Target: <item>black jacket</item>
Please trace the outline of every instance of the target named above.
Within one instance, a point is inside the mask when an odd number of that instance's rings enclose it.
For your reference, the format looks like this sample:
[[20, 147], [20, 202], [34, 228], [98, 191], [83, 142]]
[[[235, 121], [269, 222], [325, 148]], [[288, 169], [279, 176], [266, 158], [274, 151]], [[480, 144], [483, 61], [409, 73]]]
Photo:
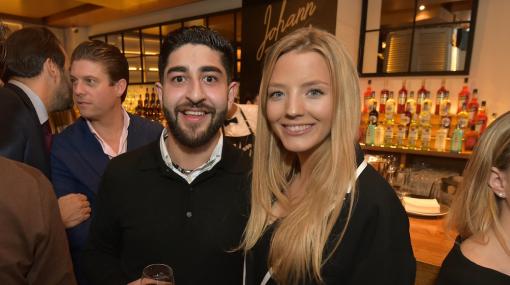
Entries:
[[19, 87], [8, 83], [4, 87], [0, 87], [0, 156], [4, 156], [11, 159], [26, 163], [40, 170], [50, 179], [50, 173], [49, 156], [45, 149], [43, 130], [39, 121], [36, 111], [29, 98]]

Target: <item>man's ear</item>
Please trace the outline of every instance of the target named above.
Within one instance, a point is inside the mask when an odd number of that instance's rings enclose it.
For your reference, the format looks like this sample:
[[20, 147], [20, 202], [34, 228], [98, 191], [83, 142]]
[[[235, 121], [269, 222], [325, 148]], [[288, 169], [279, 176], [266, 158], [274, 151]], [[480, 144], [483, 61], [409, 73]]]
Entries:
[[55, 82], [56, 82], [61, 73], [61, 69], [59, 67], [54, 61], [49, 58], [48, 58], [44, 61], [43, 66], [43, 71], [46, 71], [49, 76], [55, 80]]
[[115, 83], [116, 89], [117, 97], [121, 98], [123, 94], [127, 87], [127, 81], [124, 79], [120, 79]]
[[163, 87], [161, 83], [159, 82], [157, 82], [155, 83], [156, 93], [161, 103], [162, 106], [163, 103], [163, 97], [162, 99], [163, 91]]
[[234, 81], [230, 83], [228, 89], [228, 109], [229, 111], [231, 107], [235, 100], [235, 99], [238, 95], [239, 91], [239, 83]]
[[495, 167], [491, 167], [491, 172], [489, 178], [488, 185], [491, 189], [497, 196], [501, 198], [505, 198], [506, 194], [505, 190], [507, 185], [507, 175], [502, 171]]

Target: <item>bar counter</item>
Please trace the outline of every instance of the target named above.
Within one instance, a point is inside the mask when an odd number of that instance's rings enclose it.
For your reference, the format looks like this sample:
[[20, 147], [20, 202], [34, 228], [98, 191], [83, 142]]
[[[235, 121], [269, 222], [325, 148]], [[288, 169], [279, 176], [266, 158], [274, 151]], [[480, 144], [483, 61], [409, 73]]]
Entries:
[[453, 231], [447, 232], [445, 226], [445, 217], [422, 217], [409, 215], [410, 233], [412, 246], [417, 263], [416, 281], [414, 285], [430, 285], [434, 284], [442, 262], [452, 247], [457, 233]]

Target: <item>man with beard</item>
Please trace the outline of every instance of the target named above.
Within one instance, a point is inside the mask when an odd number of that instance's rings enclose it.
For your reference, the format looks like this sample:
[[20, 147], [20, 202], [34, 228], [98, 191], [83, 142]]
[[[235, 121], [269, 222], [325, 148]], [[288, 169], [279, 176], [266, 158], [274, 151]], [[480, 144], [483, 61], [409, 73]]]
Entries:
[[0, 88], [0, 155], [26, 163], [41, 170], [48, 178], [50, 177], [49, 154], [52, 136], [48, 121], [48, 112], [65, 110], [72, 106], [71, 88], [67, 72], [64, 67], [66, 62], [66, 55], [60, 43], [53, 33], [46, 28], [39, 27], [23, 28], [13, 33], [5, 42], [6, 56], [5, 60], [6, 70], [3, 78], [8, 80], [6, 85]]
[[85, 246], [90, 226], [90, 215], [94, 215], [96, 197], [102, 175], [110, 159], [128, 151], [138, 148], [157, 139], [162, 132], [161, 124], [143, 118], [128, 114], [121, 105], [126, 96], [129, 79], [129, 68], [127, 60], [117, 47], [100, 41], [85, 41], [75, 48], [71, 57], [70, 79], [72, 83], [74, 100], [82, 116], [53, 139], [51, 155], [51, 168], [52, 180], [57, 197], [63, 222], [66, 227], [76, 276], [80, 285], [87, 284], [81, 270], [81, 253]]
[[233, 53], [231, 45], [218, 34], [204, 27], [190, 27], [171, 33], [164, 39], [159, 58], [159, 72], [160, 82], [156, 86], [163, 105], [168, 127], [162, 133], [160, 139], [147, 146], [113, 159], [104, 174], [97, 200], [96, 213], [92, 221], [88, 247], [84, 253], [85, 270], [91, 284], [137, 284], [145, 265], [161, 263], [173, 267], [176, 284], [242, 284], [242, 253], [234, 250], [239, 244], [246, 221], [249, 183], [248, 173], [251, 169], [251, 161], [243, 152], [224, 142], [220, 129], [237, 92], [238, 84], [232, 81]]

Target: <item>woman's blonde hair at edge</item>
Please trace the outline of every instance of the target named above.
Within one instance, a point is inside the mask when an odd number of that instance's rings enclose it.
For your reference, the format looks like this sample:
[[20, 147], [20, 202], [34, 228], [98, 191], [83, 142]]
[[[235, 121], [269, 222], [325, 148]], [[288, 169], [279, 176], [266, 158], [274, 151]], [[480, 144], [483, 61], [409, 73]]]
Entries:
[[491, 189], [489, 185], [489, 179], [491, 172], [491, 167], [495, 167], [502, 171], [508, 170], [510, 163], [510, 112], [507, 112], [495, 120], [485, 131], [476, 145], [469, 161], [463, 173], [463, 180], [453, 201], [448, 218], [448, 226], [457, 230], [462, 239], [466, 239], [474, 235], [480, 234], [482, 238], [479, 242], [487, 242], [486, 235], [489, 230], [493, 230], [498, 241], [509, 256], [510, 250], [504, 241], [504, 232], [501, 224], [499, 220], [500, 209], [498, 205], [498, 198]]
[[[271, 241], [268, 264], [271, 269], [273, 278], [280, 284], [293, 284], [311, 278], [322, 284], [321, 268], [341, 242], [353, 208], [354, 199], [349, 199], [347, 220], [340, 235], [336, 237], [333, 250], [328, 243], [328, 256], [324, 257], [327, 240], [340, 214], [348, 190], [352, 184], [351, 197], [355, 197], [356, 189], [356, 160], [355, 145], [357, 141], [360, 118], [360, 104], [358, 79], [357, 72], [344, 46], [331, 34], [315, 28], [308, 27], [299, 29], [284, 37], [274, 44], [266, 54], [259, 93], [261, 101], [259, 110], [255, 145], [250, 217], [244, 235], [244, 240], [241, 246], [246, 252], [254, 246], [275, 219], [270, 212], [275, 201], [288, 212], [286, 216], [276, 220], [274, 233]], [[328, 66], [332, 86], [332, 121], [331, 132], [309, 158], [310, 165], [314, 165], [309, 178], [305, 185], [305, 195], [298, 201], [290, 202], [284, 193], [295, 174], [299, 173], [299, 162], [296, 154], [285, 150], [278, 138], [273, 132], [267, 120], [267, 90], [276, 63], [281, 56], [290, 52], [316, 52], [324, 58]]]

